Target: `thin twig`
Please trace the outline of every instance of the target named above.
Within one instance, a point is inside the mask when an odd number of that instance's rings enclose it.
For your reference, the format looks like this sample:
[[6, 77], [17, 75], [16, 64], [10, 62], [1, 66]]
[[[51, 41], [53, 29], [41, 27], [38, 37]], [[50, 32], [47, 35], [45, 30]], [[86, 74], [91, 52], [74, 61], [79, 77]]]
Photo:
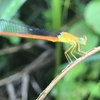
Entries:
[[41, 41], [43, 42], [39, 41], [38, 42], [34, 44], [33, 42], [23, 44], [11, 47], [3, 48], [5, 49], [0, 50], [0, 55], [11, 54], [19, 51], [23, 49], [24, 50], [25, 50], [29, 49], [36, 45], [39, 46], [43, 45], [44, 47], [45, 43], [46, 42]]
[[29, 80], [29, 75], [25, 73], [22, 78], [22, 100], [28, 100], [28, 92]]
[[15, 46], [11, 47], [3, 48], [5, 49], [0, 50], [0, 55], [11, 54], [17, 52], [22, 49], [29, 49], [33, 47], [34, 45], [34, 43], [30, 42], [32, 43], [27, 43]]
[[37, 67], [38, 68], [40, 68], [36, 66], [43, 66], [41, 65], [43, 64], [40, 65], [40, 63], [43, 63], [45, 60], [45, 58], [46, 60], [48, 56], [52, 53], [52, 49], [48, 50], [47, 50], [43, 53], [37, 58], [29, 65], [26, 67], [24, 68], [26, 69], [21, 70], [23, 71], [18, 72], [15, 74], [8, 77], [4, 79], [0, 80], [0, 86], [10, 83], [24, 76], [23, 75], [23, 74], [28, 73], [29, 73], [35, 69]]
[[44, 91], [40, 94], [36, 100], [43, 100], [50, 91], [62, 78], [72, 69], [79, 63], [83, 61], [85, 59], [94, 54], [95, 54], [95, 53], [100, 51], [100, 46], [91, 50], [81, 57], [74, 62], [70, 64], [67, 66], [66, 67], [63, 71], [62, 69], [62, 71], [59, 75], [54, 78]]
[[14, 85], [12, 83], [8, 83], [10, 84], [7, 84], [7, 88], [9, 96], [9, 99], [12, 100], [16, 100], [16, 95]]

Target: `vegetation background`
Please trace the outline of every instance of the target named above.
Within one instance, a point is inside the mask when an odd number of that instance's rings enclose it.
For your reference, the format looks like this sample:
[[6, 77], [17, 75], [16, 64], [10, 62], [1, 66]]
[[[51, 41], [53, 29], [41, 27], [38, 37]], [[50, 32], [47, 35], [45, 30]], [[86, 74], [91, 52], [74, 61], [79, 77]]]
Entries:
[[[0, 100], [8, 100], [8, 98], [11, 100], [17, 100], [22, 98], [22, 100], [34, 100], [37, 98], [41, 91], [43, 91], [52, 80], [58, 73], [65, 68], [67, 64], [68, 64], [63, 52], [68, 49], [69, 45], [68, 44], [56, 43], [45, 41], [15, 37], [7, 36], [0, 36]], [[83, 34], [87, 36], [87, 46], [82, 46], [82, 50], [88, 51], [100, 45], [100, 0], [0, 0], [0, 19], [12, 20], [40, 28], [57, 31], [66, 31], [79, 37]], [[46, 100], [74, 100], [72, 99], [79, 100], [100, 100], [100, 53], [98, 53], [89, 58], [82, 62], [75, 68], [68, 73], [51, 91], [46, 98]], [[20, 77], [15, 77], [16, 74], [21, 75]], [[4, 24], [0, 22], [0, 27]], [[5, 79], [3, 84], [2, 81], [3, 79]], [[23, 73], [24, 70], [24, 75]]]

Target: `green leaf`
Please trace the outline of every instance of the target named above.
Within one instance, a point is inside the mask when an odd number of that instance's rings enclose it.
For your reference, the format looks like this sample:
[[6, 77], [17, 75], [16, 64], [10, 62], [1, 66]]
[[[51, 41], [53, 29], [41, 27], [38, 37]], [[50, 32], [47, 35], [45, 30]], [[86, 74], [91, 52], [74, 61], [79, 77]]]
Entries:
[[[86, 71], [86, 67], [85, 67], [85, 64], [83, 63], [77, 65], [78, 66], [72, 69], [70, 72], [68, 72], [67, 77], [64, 77], [65, 80], [66, 80], [66, 78], [67, 78], [67, 80], [71, 81], [70, 80], [72, 80], [79, 76]], [[66, 63], [60, 66], [61, 68], [63, 68], [68, 65]], [[68, 78], [69, 77], [69, 78]], [[70, 78], [71, 77], [71, 78]]]
[[[87, 42], [86, 46], [82, 46], [81, 49], [85, 51], [87, 51], [93, 49], [95, 46], [96, 48], [97, 43], [98, 45], [99, 39], [98, 35], [93, 32], [86, 24], [84, 21], [85, 20], [81, 20], [79, 21], [70, 27], [69, 32], [70, 33], [74, 34], [75, 36], [79, 36], [79, 37], [83, 35], [86, 35], [87, 37]], [[64, 48], [67, 49], [67, 45], [65, 44], [64, 43]], [[91, 45], [91, 43], [92, 43], [92, 44]]]
[[15, 45], [19, 44], [20, 40], [20, 38], [19, 37], [9, 36], [3, 36], [6, 37], [8, 39], [9, 39], [10, 42]]
[[0, 0], [0, 18], [6, 19], [10, 19], [13, 15], [14, 17], [14, 15], [18, 10], [24, 3], [26, 0]]
[[99, 34], [100, 34], [100, 0], [96, 0], [89, 2], [86, 7], [84, 15], [86, 23], [87, 23], [92, 30]]
[[94, 97], [96, 97], [100, 98], [100, 82], [97, 83], [92, 81], [93, 82], [89, 82], [85, 85], [87, 86], [88, 90], [90, 93], [90, 98], [89, 96], [88, 100], [93, 100]]

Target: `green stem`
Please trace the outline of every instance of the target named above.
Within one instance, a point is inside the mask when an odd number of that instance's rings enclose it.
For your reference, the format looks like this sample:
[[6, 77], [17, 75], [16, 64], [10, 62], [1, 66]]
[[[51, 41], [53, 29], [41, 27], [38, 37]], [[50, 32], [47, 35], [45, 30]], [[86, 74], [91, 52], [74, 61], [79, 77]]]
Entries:
[[[51, 4], [52, 10], [52, 26], [54, 30], [60, 30], [62, 21], [61, 15], [62, 16], [61, 10], [62, 12], [62, 7], [61, 0], [52, 0]], [[57, 75], [59, 71], [59, 67], [61, 62], [61, 44], [57, 43], [56, 44], [56, 62], [55, 75]], [[57, 95], [56, 100], [59, 100], [59, 93], [60, 93], [59, 89], [59, 85], [57, 85], [58, 89], [57, 87]]]

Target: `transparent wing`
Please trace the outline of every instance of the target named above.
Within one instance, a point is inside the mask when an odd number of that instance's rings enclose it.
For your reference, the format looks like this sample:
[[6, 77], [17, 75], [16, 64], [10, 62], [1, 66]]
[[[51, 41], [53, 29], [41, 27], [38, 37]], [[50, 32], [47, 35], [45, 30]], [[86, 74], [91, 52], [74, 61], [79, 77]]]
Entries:
[[56, 36], [60, 33], [59, 32], [46, 30], [44, 29], [42, 29], [30, 26], [20, 23], [15, 22], [13, 21], [1, 19], [0, 22], [0, 32], [9, 32], [18, 33], [27, 34], [31, 34], [44, 35], [49, 35]]

